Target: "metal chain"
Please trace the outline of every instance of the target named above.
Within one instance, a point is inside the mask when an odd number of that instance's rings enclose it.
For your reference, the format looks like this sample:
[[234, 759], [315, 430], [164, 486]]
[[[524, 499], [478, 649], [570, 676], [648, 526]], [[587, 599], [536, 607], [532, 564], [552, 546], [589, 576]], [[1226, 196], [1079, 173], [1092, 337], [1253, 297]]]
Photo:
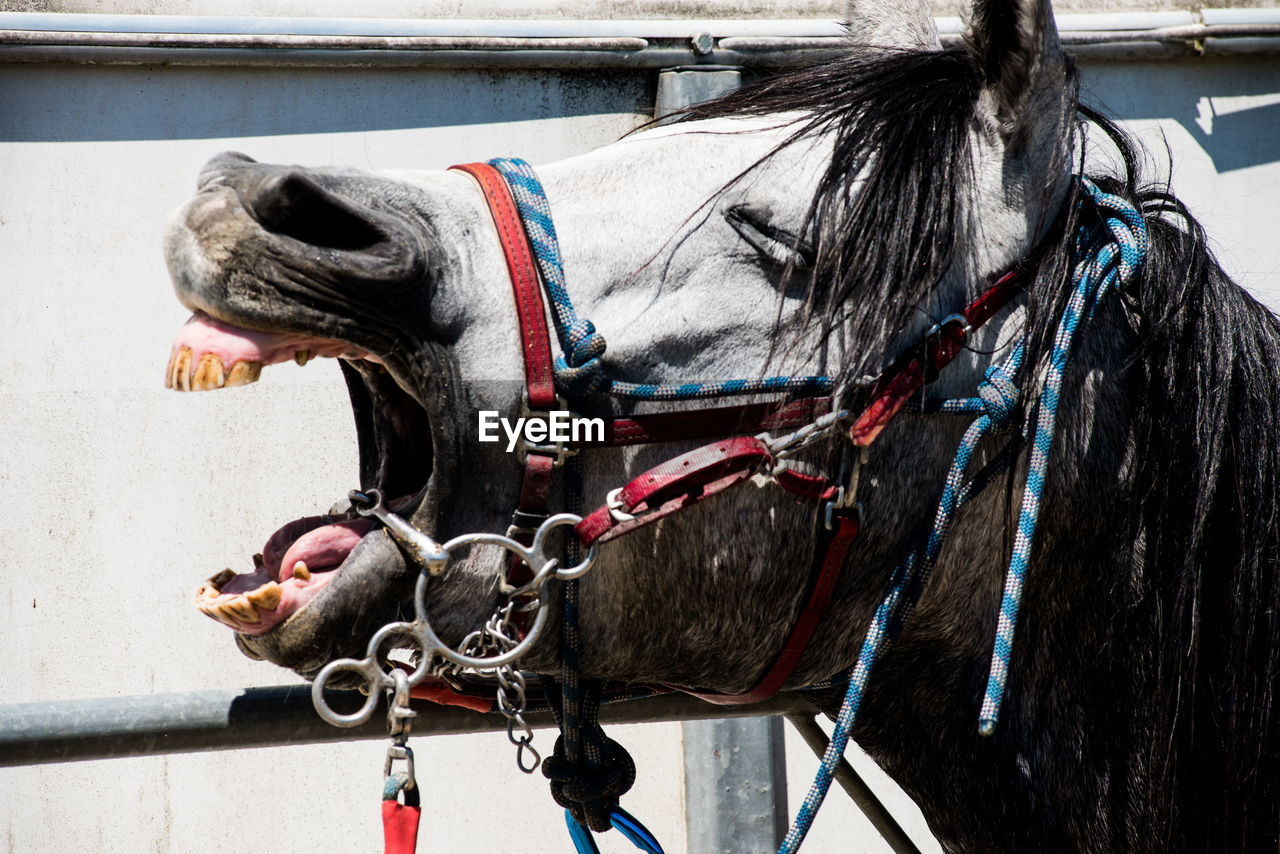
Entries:
[[[381, 493], [374, 491], [352, 494], [358, 513], [379, 518], [403, 547], [407, 541], [418, 547], [410, 551], [423, 568], [416, 583], [414, 598], [415, 620], [384, 625], [368, 642], [364, 659], [337, 659], [320, 670], [312, 686], [312, 700], [319, 717], [336, 726], [352, 727], [366, 722], [375, 710], [380, 690], [393, 692], [389, 713], [393, 738], [406, 737], [412, 712], [408, 705], [408, 691], [430, 676], [438, 676], [458, 688], [458, 676], [466, 672], [490, 675], [497, 679], [496, 706], [508, 721], [508, 738], [517, 748], [517, 765], [528, 774], [539, 767], [542, 758], [532, 746], [533, 733], [524, 718], [526, 706], [526, 681], [517, 664], [523, 655], [539, 640], [547, 622], [549, 609], [543, 608], [543, 592], [549, 580], [569, 581], [583, 576], [593, 565], [598, 547], [593, 544], [579, 564], [562, 569], [559, 558], [551, 556], [551, 534], [558, 528], [577, 525], [583, 518], [574, 514], [557, 514], [543, 521], [534, 532], [531, 544], [524, 545], [509, 537], [495, 534], [466, 534], [439, 545], [384, 507]], [[431, 579], [439, 575], [458, 550], [485, 544], [499, 546], [513, 554], [533, 571], [533, 579], [518, 588], [503, 584], [501, 590], [505, 600], [481, 628], [469, 634], [455, 650], [439, 639], [427, 616], [426, 593]], [[360, 710], [342, 715], [328, 706], [324, 687], [340, 674], [357, 676], [369, 695]], [[398, 667], [386, 672], [381, 663], [380, 649], [392, 645], [414, 647], [421, 658], [411, 674]], [[521, 638], [511, 623], [516, 612], [532, 613], [533, 619]], [[397, 760], [411, 758], [401, 739], [391, 746]]]
[[[379, 490], [353, 491], [350, 496], [358, 514], [379, 519], [394, 539], [423, 569], [417, 581], [414, 598], [415, 620], [385, 624], [369, 641], [364, 659], [336, 659], [320, 670], [312, 685], [312, 701], [320, 717], [334, 726], [352, 727], [367, 722], [375, 709], [379, 690], [394, 690], [393, 678], [380, 666], [378, 652], [390, 639], [415, 648], [420, 656], [418, 667], [407, 677], [410, 688], [432, 675], [457, 687], [457, 676], [467, 672], [500, 675], [498, 708], [512, 710], [512, 727], [523, 734], [513, 742], [529, 750], [523, 718], [523, 677], [518, 677], [517, 662], [540, 638], [549, 614], [542, 606], [542, 592], [549, 580], [570, 581], [584, 576], [594, 564], [599, 543], [593, 543], [578, 565], [561, 568], [559, 557], [551, 555], [548, 540], [555, 529], [579, 524], [583, 517], [570, 513], [555, 514], [542, 522], [533, 532], [532, 542], [526, 546], [507, 536], [488, 533], [463, 534], [440, 545], [387, 508]], [[481, 629], [469, 634], [455, 650], [439, 640], [427, 617], [426, 590], [431, 579], [441, 575], [457, 550], [480, 544], [496, 545], [512, 553], [533, 571], [533, 578], [522, 586], [500, 585], [505, 600]], [[759, 437], [779, 463], [828, 438], [854, 416], [850, 410], [841, 410], [822, 416], [810, 424], [779, 437], [763, 433]], [[325, 686], [339, 673], [358, 676], [369, 699], [356, 712], [341, 715], [330, 707], [324, 697]], [[510, 628], [511, 616], [517, 609], [535, 615], [523, 638], [516, 640]]]
[[[518, 666], [519, 659], [539, 641], [548, 618], [542, 595], [548, 581], [572, 581], [585, 575], [594, 564], [599, 543], [593, 543], [578, 565], [560, 567], [560, 558], [551, 554], [549, 539], [557, 528], [577, 526], [583, 517], [569, 513], [554, 514], [534, 529], [532, 541], [527, 546], [505, 535], [482, 533], [462, 535], [440, 544], [388, 509], [379, 490], [352, 491], [352, 504], [360, 515], [382, 521], [391, 536], [422, 569], [416, 584], [414, 598], [415, 620], [387, 623], [371, 637], [362, 659], [345, 658], [332, 661], [320, 670], [312, 685], [312, 699], [318, 715], [333, 726], [355, 727], [370, 719], [382, 690], [406, 699], [401, 709], [408, 710], [407, 691], [429, 677], [438, 677], [455, 689], [463, 687], [459, 677], [469, 672], [497, 678], [496, 707], [508, 720], [508, 737], [518, 749], [517, 765], [528, 774], [537, 768], [541, 758], [531, 745], [532, 731], [524, 719], [526, 681]], [[468, 634], [455, 650], [440, 640], [427, 617], [426, 594], [430, 580], [441, 575], [456, 551], [476, 545], [496, 545], [512, 553], [533, 571], [532, 579], [517, 588], [503, 581], [499, 588], [504, 600], [482, 627]], [[828, 414], [793, 432], [776, 438], [766, 433], [758, 437], [779, 463], [834, 434], [853, 415], [848, 409]], [[325, 686], [340, 674], [357, 676], [368, 698], [359, 710], [347, 715], [332, 710], [325, 697]], [[414, 648], [420, 657], [416, 668], [407, 676], [402, 668], [384, 669], [379, 651], [390, 644]], [[515, 612], [534, 614], [522, 637], [511, 626]], [[398, 699], [394, 699], [389, 714], [396, 712]]]
[[[526, 708], [526, 680], [524, 674], [513, 663], [491, 670], [497, 682], [496, 701], [497, 710], [508, 720], [507, 737], [517, 748], [517, 765], [521, 771], [531, 775], [541, 764], [541, 756], [532, 745], [533, 733], [523, 716]], [[519, 639], [510, 631], [513, 614], [517, 611], [533, 610], [540, 606], [540, 599], [520, 607], [516, 600], [512, 598], [489, 619], [483, 628], [468, 635], [459, 648], [466, 655], [477, 657], [507, 652], [517, 645]], [[434, 673], [457, 687], [456, 677], [467, 670], [444, 660]]]

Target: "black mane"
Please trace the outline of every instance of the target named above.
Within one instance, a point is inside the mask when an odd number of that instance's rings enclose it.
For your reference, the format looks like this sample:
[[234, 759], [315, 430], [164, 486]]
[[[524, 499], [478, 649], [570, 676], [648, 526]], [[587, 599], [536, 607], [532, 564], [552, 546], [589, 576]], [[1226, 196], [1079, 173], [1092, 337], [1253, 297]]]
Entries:
[[[840, 59], [743, 88], [713, 102], [692, 107], [680, 115], [683, 120], [736, 116], [808, 115], [780, 148], [808, 136], [829, 133], [835, 140], [832, 156], [811, 204], [800, 236], [814, 251], [802, 324], [816, 323], [827, 333], [841, 323], [850, 323], [858, 341], [888, 342], [912, 321], [952, 262], [971, 175], [970, 131], [977, 99], [983, 88], [979, 72], [965, 48], [938, 51], [901, 50], [852, 53]], [[878, 370], [877, 355], [868, 351], [869, 364], [841, 366], [847, 374], [859, 375]], [[876, 312], [855, 311], [857, 304], [879, 306]], [[909, 239], [884, 240], [884, 235], [909, 235]]]
[[[1228, 278], [1210, 252], [1200, 225], [1166, 187], [1143, 183], [1136, 143], [1115, 125], [1088, 108], [1080, 108], [1079, 139], [1096, 128], [1120, 156], [1113, 172], [1089, 176], [1103, 189], [1131, 200], [1147, 220], [1152, 245], [1139, 281], [1117, 296], [1134, 347], [1127, 366], [1129, 432], [1134, 468], [1127, 505], [1114, 509], [1131, 574], [1111, 579], [1115, 612], [1108, 647], [1132, 676], [1122, 701], [1149, 743], [1148, 762], [1115, 787], [1116, 797], [1147, 800], [1126, 810], [1132, 823], [1117, 836], [1151, 848], [1275, 849], [1280, 831], [1280, 741], [1272, 714], [1280, 649], [1280, 354], [1280, 325], [1273, 315]], [[969, 142], [982, 75], [965, 47], [936, 52], [894, 51], [856, 54], [816, 68], [790, 73], [685, 112], [685, 119], [810, 112], [797, 133], [832, 132], [836, 140], [833, 159], [810, 206], [806, 232], [816, 251], [806, 318], [830, 328], [846, 319], [869, 353], [880, 355], [921, 309], [955, 255], [971, 175]], [[1074, 193], [1054, 228], [1028, 301], [1028, 365], [1038, 365], [1069, 292], [1078, 198]], [[876, 371], [880, 364], [842, 366], [847, 376]], [[1075, 111], [1074, 71], [1070, 71], [1070, 103]]]
[[1150, 782], [1159, 801], [1170, 804], [1194, 802], [1206, 825], [1200, 829], [1167, 827], [1170, 845], [1203, 842], [1237, 851], [1277, 846], [1280, 751], [1272, 711], [1280, 649], [1280, 513], [1276, 512], [1280, 489], [1280, 325], [1274, 315], [1228, 278], [1213, 257], [1200, 224], [1166, 188], [1139, 185], [1134, 143], [1109, 121], [1087, 113], [1123, 153], [1124, 173], [1097, 178], [1102, 187], [1130, 198], [1145, 215], [1153, 242], [1140, 284], [1125, 297], [1137, 342], [1131, 438], [1138, 462], [1135, 505], [1121, 510], [1135, 547], [1132, 579], [1117, 580], [1119, 599], [1129, 608], [1128, 641], [1147, 645], [1138, 651], [1144, 688], [1165, 699], [1150, 726], [1165, 739], [1154, 739]]

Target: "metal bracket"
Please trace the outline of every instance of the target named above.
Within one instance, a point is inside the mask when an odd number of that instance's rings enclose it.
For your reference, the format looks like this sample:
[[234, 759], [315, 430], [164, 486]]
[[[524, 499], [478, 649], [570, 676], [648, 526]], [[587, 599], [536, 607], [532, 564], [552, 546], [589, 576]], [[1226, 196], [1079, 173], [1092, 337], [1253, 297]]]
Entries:
[[[543, 421], [546, 426], [546, 435], [550, 438], [552, 429], [552, 411], [531, 409], [527, 393], [522, 396], [519, 416], [522, 420], [521, 435], [516, 444], [515, 453], [520, 463], [525, 464], [529, 453], [537, 453], [554, 458], [552, 465], [557, 468], [562, 467], [568, 458], [577, 454], [580, 450], [569, 446], [567, 440], [542, 443], [529, 442], [525, 440], [523, 425], [531, 419]], [[580, 416], [570, 410], [564, 398], [556, 396], [557, 411], [566, 413], [571, 424]]]

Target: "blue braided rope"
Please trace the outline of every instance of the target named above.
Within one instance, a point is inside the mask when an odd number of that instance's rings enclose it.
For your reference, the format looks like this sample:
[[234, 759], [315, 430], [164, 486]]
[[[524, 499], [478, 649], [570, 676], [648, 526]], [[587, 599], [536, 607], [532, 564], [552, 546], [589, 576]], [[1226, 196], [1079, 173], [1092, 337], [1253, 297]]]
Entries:
[[[1082, 230], [1073, 295], [1059, 325], [1049, 371], [1041, 396], [1033, 447], [1017, 536], [1007, 576], [988, 686], [980, 715], [980, 732], [990, 735], [994, 730], [1005, 685], [1025, 571], [1034, 536], [1064, 368], [1081, 318], [1090, 319], [1102, 295], [1130, 281], [1139, 271], [1148, 246], [1143, 217], [1126, 200], [1101, 191], [1083, 176], [1080, 184], [1096, 209], [1110, 213], [1096, 229]], [[778, 853], [793, 854], [803, 841], [824, 798], [845, 751], [873, 669], [883, 649], [909, 615], [923, 589], [957, 510], [989, 481], [964, 483], [964, 475], [976, 447], [991, 430], [1010, 426], [1021, 395], [1012, 380], [1023, 360], [1024, 344], [1021, 340], [1003, 363], [989, 367], [976, 397], [945, 402], [936, 411], [979, 414], [961, 440], [946, 480], [934, 521], [923, 548], [914, 549], [895, 569], [886, 592], [869, 625], [826, 751], [810, 789]]]
[[[993, 406], [971, 424], [961, 442], [948, 472], [933, 524], [922, 548], [913, 549], [894, 570], [887, 591], [873, 616], [862, 643], [832, 735], [813, 783], [778, 853], [794, 854], [802, 843], [828, 791], [835, 772], [844, 754], [872, 672], [884, 648], [907, 619], [927, 581], [958, 509], [979, 491], [972, 483], [966, 484], [965, 477], [974, 450], [992, 427], [1003, 423], [1016, 408], [1017, 388], [1001, 380], [1016, 371], [1023, 351], [1019, 345], [1004, 364], [988, 370], [988, 379], [980, 387], [980, 397], [967, 400], [966, 404], [981, 403], [985, 397], [993, 398]], [[1000, 381], [992, 385], [992, 375], [997, 375]], [[993, 390], [984, 394], [982, 389], [988, 386]]]
[[1081, 178], [1082, 189], [1103, 218], [1101, 224], [1089, 230], [1085, 243], [1089, 248], [1087, 255], [1078, 262], [1073, 283], [1074, 289], [1057, 329], [1049, 366], [1041, 395], [1019, 520], [1005, 583], [986, 692], [979, 715], [979, 731], [986, 736], [994, 732], [1003, 699], [1026, 572], [1035, 537], [1047, 467], [1049, 463], [1063, 375], [1072, 350], [1075, 334], [1082, 319], [1090, 319], [1100, 299], [1108, 292], [1126, 284], [1139, 272], [1148, 248], [1146, 226], [1140, 213], [1123, 198], [1105, 193], [1086, 178]]
[[590, 321], [577, 315], [567, 290], [561, 255], [548, 199], [535, 171], [526, 161], [515, 158], [498, 158], [490, 161], [507, 182], [533, 249], [543, 283], [550, 298], [553, 323], [562, 352], [554, 361], [555, 382], [559, 390], [569, 395], [598, 394], [637, 400], [682, 400], [761, 393], [827, 392], [834, 388], [834, 379], [824, 376], [776, 377], [676, 383], [635, 383], [616, 380], [607, 374], [601, 359], [606, 350], [606, 341]]

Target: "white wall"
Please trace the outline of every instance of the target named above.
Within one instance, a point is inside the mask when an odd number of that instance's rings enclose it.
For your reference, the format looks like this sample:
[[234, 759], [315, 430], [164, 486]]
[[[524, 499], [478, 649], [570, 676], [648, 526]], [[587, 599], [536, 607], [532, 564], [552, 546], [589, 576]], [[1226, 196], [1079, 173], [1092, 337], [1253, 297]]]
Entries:
[[[646, 90], [641, 78], [397, 72], [292, 72], [93, 67], [0, 66], [0, 420], [0, 501], [13, 512], [0, 549], [0, 680], [7, 703], [297, 682], [294, 674], [241, 657], [228, 632], [189, 605], [199, 581], [222, 566], [240, 567], [282, 521], [325, 508], [356, 482], [354, 431], [339, 371], [331, 361], [266, 371], [259, 385], [216, 394], [178, 395], [161, 387], [170, 339], [187, 315], [173, 297], [159, 247], [164, 220], [193, 192], [196, 172], [212, 153], [231, 147], [268, 161], [346, 164], [370, 168], [437, 167], [514, 152], [541, 162], [611, 141], [632, 127]], [[111, 761], [0, 771], [0, 849], [16, 852], [244, 852], [259, 838], [274, 852], [382, 850], [379, 814], [383, 743], [367, 743]], [[504, 736], [414, 740], [426, 803], [422, 851], [497, 849], [564, 850], [564, 825], [541, 779], [520, 775]], [[678, 851], [683, 829], [678, 723], [616, 735], [646, 762], [631, 805]]]
[[[240, 657], [226, 631], [188, 605], [198, 581], [225, 565], [241, 566], [279, 522], [331, 503], [356, 480], [353, 431], [337, 370], [331, 362], [269, 370], [257, 386], [209, 395], [176, 395], [161, 388], [169, 341], [186, 314], [172, 297], [158, 244], [164, 220], [191, 193], [199, 166], [215, 151], [235, 147], [263, 160], [376, 168], [436, 167], [508, 153], [542, 162], [608, 142], [632, 127], [648, 96], [644, 79], [620, 74], [261, 70], [0, 65], [0, 503], [9, 521], [0, 537], [0, 683], [7, 703], [293, 682], [292, 674]], [[0, 847], [10, 851], [206, 852], [381, 851], [378, 807], [384, 744], [366, 742], [0, 770]], [[1126, 116], [1158, 147], [1162, 133], [1172, 149], [1175, 187], [1207, 225], [1228, 268], [1276, 307], [1280, 302], [1280, 60], [1088, 66], [1086, 93]], [[414, 741], [426, 804], [421, 851], [567, 851], [561, 820], [541, 779], [521, 776], [503, 735]], [[685, 850], [678, 725], [662, 724], [616, 731], [640, 762], [641, 777], [626, 805], [651, 825], [672, 854]], [[839, 794], [815, 827], [812, 851], [874, 850]], [[792, 761], [791, 810], [803, 795], [811, 760]], [[628, 850], [618, 838], [605, 838], [605, 851]]]

